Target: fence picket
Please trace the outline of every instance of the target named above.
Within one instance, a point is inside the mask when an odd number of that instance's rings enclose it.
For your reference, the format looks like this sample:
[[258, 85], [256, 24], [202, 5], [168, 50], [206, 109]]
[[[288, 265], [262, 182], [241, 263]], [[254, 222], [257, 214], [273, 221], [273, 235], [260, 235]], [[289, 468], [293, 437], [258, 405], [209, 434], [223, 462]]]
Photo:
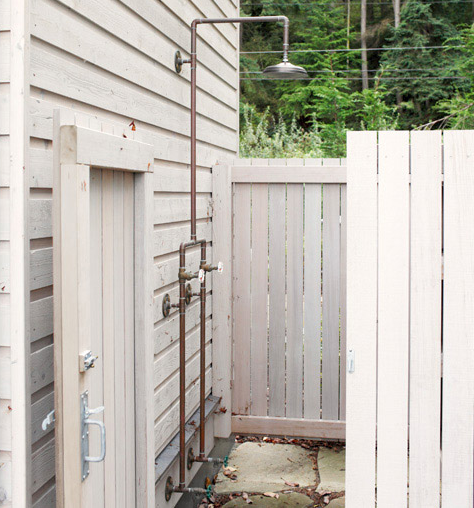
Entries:
[[439, 507], [440, 495], [440, 430], [441, 325], [441, 180], [442, 148], [440, 131], [422, 132], [415, 132], [411, 133], [411, 215], [410, 228], [411, 232], [410, 311], [410, 451], [409, 478], [410, 508], [424, 508]]
[[286, 278], [285, 259], [286, 228], [285, 224], [286, 206], [286, 184], [269, 184], [269, 191], [269, 323], [269, 416], [285, 417], [285, 330], [286, 326], [285, 309]]
[[288, 216], [287, 225], [287, 357], [287, 384], [286, 417], [302, 417], [303, 361], [303, 186], [299, 184], [287, 184], [287, 212]]
[[249, 360], [250, 350], [250, 184], [237, 184], [235, 188], [233, 225], [234, 229], [233, 255], [234, 275], [233, 287], [234, 317], [234, 330], [233, 335], [235, 339], [234, 346], [234, 391], [232, 405], [234, 414], [249, 414], [250, 404], [250, 364]]
[[304, 279], [304, 418], [320, 419], [321, 351], [321, 197], [321, 184], [305, 184], [305, 201], [304, 206], [305, 220]]
[[340, 225], [339, 221], [340, 205], [340, 186], [336, 184], [323, 184], [323, 191], [323, 310], [322, 373], [322, 419], [337, 420], [339, 415], [339, 312], [340, 290]]
[[267, 416], [267, 354], [268, 280], [268, 184], [252, 184], [252, 248], [251, 271], [251, 353], [250, 357], [251, 367], [251, 414], [257, 416]]
[[354, 352], [354, 370], [347, 374], [346, 435], [346, 506], [353, 508], [375, 508], [376, 378], [377, 316], [377, 132], [348, 132], [347, 238], [347, 350]]
[[379, 240], [378, 259], [379, 287], [378, 308], [378, 397], [377, 438], [377, 507], [382, 508], [396, 506], [401, 508], [407, 505], [408, 382], [409, 276], [409, 132], [379, 132], [379, 201], [378, 226]]
[[340, 239], [340, 366], [339, 389], [339, 420], [346, 420], [346, 358], [347, 336], [346, 301], [347, 294], [346, 290], [347, 276], [347, 186], [341, 185], [341, 216]]
[[457, 507], [473, 508], [474, 416], [474, 348], [473, 344], [474, 312], [474, 202], [473, 198], [474, 192], [473, 154], [474, 131], [446, 131], [444, 135], [444, 274], [443, 358], [442, 483], [442, 508]]

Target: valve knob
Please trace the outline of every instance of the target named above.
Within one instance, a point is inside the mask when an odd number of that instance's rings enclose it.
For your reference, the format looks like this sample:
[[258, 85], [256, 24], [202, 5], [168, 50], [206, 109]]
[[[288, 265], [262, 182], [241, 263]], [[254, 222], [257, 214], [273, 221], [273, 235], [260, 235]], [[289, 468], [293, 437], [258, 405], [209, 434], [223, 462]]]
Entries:
[[199, 274], [198, 278], [200, 283], [203, 283], [205, 280], [205, 270], [201, 269], [199, 270]]

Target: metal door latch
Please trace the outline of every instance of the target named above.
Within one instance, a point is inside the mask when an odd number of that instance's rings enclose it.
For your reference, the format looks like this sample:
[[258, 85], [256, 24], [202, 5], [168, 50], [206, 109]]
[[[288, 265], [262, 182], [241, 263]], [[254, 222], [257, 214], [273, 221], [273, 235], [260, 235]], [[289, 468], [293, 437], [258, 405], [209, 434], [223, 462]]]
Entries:
[[55, 411], [53, 410], [50, 412], [49, 412], [45, 418], [42, 423], [42, 430], [45, 431], [46, 431], [48, 426], [55, 422]]
[[[106, 451], [106, 434], [104, 422], [89, 419], [89, 416], [103, 412], [105, 408], [101, 406], [91, 410], [88, 406], [88, 391], [85, 391], [81, 396], [81, 446], [82, 482], [88, 477], [90, 471], [89, 466], [89, 462], [100, 462], [105, 459]], [[89, 456], [89, 425], [96, 425], [99, 427], [100, 431], [101, 450], [99, 456]]]
[[96, 360], [98, 359], [98, 356], [94, 356], [90, 350], [89, 350], [82, 352], [79, 356], [79, 370], [80, 372], [84, 372], [90, 369], [90, 368], [94, 368]]
[[355, 370], [355, 351], [351, 349], [351, 350], [348, 351], [347, 356], [347, 369], [348, 373], [353, 373]]

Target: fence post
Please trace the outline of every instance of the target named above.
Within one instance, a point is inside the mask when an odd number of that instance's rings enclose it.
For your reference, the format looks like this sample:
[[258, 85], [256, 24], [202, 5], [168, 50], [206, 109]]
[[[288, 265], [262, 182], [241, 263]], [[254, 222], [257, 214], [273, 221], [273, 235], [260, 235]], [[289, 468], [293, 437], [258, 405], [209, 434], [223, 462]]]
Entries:
[[221, 261], [225, 267], [223, 273], [213, 275], [213, 345], [213, 395], [221, 398], [221, 410], [216, 416], [214, 422], [214, 432], [216, 437], [228, 438], [231, 433], [231, 391], [232, 347], [232, 198], [231, 165], [214, 165], [212, 171], [213, 193], [213, 226], [212, 230], [213, 256], [214, 263]]

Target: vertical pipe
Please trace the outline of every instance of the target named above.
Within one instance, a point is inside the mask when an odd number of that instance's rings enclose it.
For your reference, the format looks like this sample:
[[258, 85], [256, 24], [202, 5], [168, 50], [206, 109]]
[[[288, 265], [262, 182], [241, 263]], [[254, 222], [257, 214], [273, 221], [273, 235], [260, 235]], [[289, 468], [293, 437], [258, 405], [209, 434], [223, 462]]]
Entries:
[[196, 67], [197, 63], [196, 52], [196, 44], [197, 22], [196, 20], [192, 22], [191, 29], [191, 240], [196, 240]]
[[288, 62], [289, 40], [289, 21], [287, 17], [283, 18], [284, 25], [283, 34], [283, 62]]
[[[180, 319], [179, 348], [179, 359], [180, 369], [179, 373], [180, 383], [180, 397], [179, 401], [180, 423], [180, 435], [179, 439], [180, 443], [179, 456], [180, 456], [179, 469], [179, 474], [180, 488], [184, 488], [185, 484], [185, 398], [185, 317], [185, 295], [186, 297], [185, 286], [186, 280], [180, 276], [179, 283], [179, 315]], [[180, 270], [185, 271], [185, 245], [181, 243], [179, 256], [180, 260]]]
[[[206, 341], [206, 275], [200, 285], [201, 316], [200, 321], [200, 453], [199, 455], [202, 460], [205, 456], [205, 379], [206, 357], [205, 353]], [[201, 268], [206, 264], [206, 242], [202, 240], [201, 247]]]

